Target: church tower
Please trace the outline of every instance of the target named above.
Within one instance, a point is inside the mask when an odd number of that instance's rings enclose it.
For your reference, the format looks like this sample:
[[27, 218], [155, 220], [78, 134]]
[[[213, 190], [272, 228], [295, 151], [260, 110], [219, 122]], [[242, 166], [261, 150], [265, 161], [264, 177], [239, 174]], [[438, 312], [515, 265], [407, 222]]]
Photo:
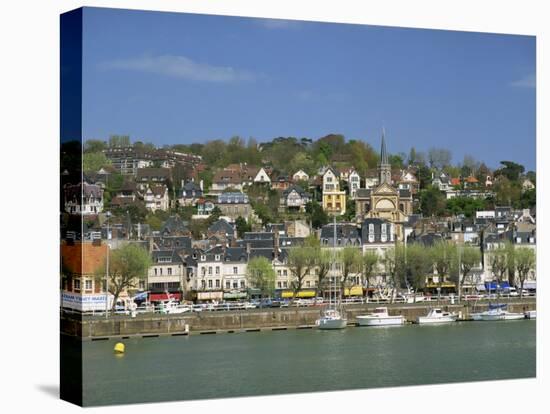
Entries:
[[380, 158], [380, 162], [378, 167], [379, 175], [379, 185], [386, 183], [391, 185], [391, 166], [388, 161], [387, 150], [386, 152], [385, 136], [385, 132], [383, 128], [382, 135], [381, 147]]

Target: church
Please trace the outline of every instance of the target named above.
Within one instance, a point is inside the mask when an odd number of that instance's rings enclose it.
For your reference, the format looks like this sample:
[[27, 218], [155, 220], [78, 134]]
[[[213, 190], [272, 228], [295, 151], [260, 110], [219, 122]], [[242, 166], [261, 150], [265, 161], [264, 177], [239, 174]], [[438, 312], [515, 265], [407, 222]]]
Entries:
[[372, 218], [385, 219], [395, 225], [397, 240], [403, 240], [403, 225], [407, 220], [408, 216], [412, 214], [413, 202], [410, 190], [398, 189], [393, 186], [391, 178], [391, 166], [388, 160], [388, 156], [386, 148], [385, 135], [383, 130], [381, 144], [380, 161], [378, 168], [379, 182], [377, 187], [371, 189], [363, 188], [357, 190], [355, 199], [357, 220], [361, 221], [367, 218]]

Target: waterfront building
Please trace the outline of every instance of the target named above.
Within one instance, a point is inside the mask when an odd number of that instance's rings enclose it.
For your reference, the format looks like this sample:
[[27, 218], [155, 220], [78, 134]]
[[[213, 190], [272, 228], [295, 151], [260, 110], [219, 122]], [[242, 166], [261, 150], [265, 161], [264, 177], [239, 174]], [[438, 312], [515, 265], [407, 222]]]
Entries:
[[182, 258], [178, 253], [176, 249], [164, 249], [160, 250], [152, 250], [151, 255], [152, 263], [148, 270], [147, 279], [147, 288], [150, 292], [149, 297], [149, 302], [168, 300], [167, 293], [175, 300], [181, 300], [184, 296], [187, 289], [187, 281], [186, 266]]

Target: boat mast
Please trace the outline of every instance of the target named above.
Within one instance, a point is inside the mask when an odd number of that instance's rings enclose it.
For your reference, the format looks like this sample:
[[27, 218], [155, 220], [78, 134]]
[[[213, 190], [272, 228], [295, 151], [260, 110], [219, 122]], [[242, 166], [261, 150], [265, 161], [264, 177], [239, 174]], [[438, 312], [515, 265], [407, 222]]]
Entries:
[[334, 308], [335, 310], [337, 306], [336, 297], [336, 291], [337, 287], [336, 280], [336, 240], [337, 235], [336, 226], [336, 216], [334, 216], [333, 219], [333, 267], [334, 289]]

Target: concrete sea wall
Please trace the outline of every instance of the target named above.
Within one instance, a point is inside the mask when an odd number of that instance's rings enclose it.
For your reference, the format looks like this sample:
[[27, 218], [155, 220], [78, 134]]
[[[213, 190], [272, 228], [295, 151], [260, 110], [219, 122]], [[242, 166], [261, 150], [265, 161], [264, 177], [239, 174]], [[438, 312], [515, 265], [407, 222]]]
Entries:
[[[68, 335], [80, 337], [84, 339], [96, 339], [114, 337], [177, 335], [200, 333], [209, 333], [248, 330], [281, 329], [303, 328], [313, 326], [320, 315], [322, 307], [308, 307], [310, 308], [257, 309], [237, 311], [226, 311], [190, 313], [175, 315], [139, 315], [135, 318], [118, 315], [107, 319], [99, 317], [87, 317], [61, 316], [61, 332]], [[419, 316], [426, 315], [430, 307], [437, 306], [435, 303], [419, 303], [415, 304], [401, 304], [387, 305], [390, 315], [404, 315], [407, 321], [412, 322]], [[468, 320], [470, 313], [485, 311], [488, 307], [488, 303], [469, 303], [457, 304], [443, 303], [438, 306], [452, 312], [460, 312], [462, 319]], [[379, 305], [373, 304], [363, 305], [348, 305], [345, 309], [349, 324], [354, 324], [357, 316], [367, 313]], [[513, 312], [523, 312], [536, 309], [536, 299], [531, 299], [516, 300], [508, 303], [508, 311]]]

